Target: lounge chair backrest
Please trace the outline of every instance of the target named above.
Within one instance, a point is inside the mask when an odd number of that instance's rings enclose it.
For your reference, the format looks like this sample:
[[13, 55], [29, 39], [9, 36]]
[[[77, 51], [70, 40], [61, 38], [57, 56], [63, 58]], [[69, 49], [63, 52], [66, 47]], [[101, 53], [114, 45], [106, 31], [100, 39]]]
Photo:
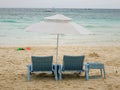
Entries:
[[32, 56], [32, 63], [33, 71], [51, 71], [52, 69], [53, 56], [41, 56], [43, 57], [37, 56]]
[[64, 55], [63, 60], [63, 70], [83, 70], [83, 64], [85, 56], [70, 56]]

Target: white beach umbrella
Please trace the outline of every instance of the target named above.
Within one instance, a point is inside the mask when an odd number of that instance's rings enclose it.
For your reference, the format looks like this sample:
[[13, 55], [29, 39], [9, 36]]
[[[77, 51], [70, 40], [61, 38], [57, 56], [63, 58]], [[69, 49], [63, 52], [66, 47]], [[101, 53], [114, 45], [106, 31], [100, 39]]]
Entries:
[[45, 17], [43, 22], [42, 20], [42, 22], [31, 25], [25, 29], [28, 31], [38, 32], [43, 33], [52, 34], [56, 34], [57, 36], [57, 43], [56, 58], [56, 64], [58, 60], [58, 50], [59, 36], [61, 34], [88, 34], [92, 33], [81, 26], [73, 22], [71, 22], [71, 18], [69, 18], [61, 14], [56, 14], [56, 15], [48, 17]]

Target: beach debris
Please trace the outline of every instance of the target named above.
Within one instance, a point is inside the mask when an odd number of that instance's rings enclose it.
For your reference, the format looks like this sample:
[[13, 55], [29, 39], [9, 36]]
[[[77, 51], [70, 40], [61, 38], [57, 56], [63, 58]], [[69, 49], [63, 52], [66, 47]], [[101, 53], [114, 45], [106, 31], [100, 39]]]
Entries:
[[92, 57], [99, 57], [99, 55], [97, 53], [93, 52], [94, 53], [90, 53], [89, 56]]
[[26, 47], [26, 50], [31, 50], [31, 48], [30, 47]]
[[19, 50], [31, 50], [31, 48], [30, 47], [26, 47], [25, 49], [20, 47], [16, 49]]
[[26, 50], [23, 48], [17, 48], [17, 50]]

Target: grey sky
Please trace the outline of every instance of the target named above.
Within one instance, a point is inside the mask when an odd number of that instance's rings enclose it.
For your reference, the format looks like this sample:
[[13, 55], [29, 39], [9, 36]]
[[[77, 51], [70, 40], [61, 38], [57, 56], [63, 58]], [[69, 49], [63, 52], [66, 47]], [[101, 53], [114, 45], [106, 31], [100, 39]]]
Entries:
[[119, 8], [120, 10], [120, 0], [0, 0], [0, 8], [6, 8], [4, 7], [11, 8], [15, 7], [20, 8], [54, 8], [52, 7], [57, 8]]

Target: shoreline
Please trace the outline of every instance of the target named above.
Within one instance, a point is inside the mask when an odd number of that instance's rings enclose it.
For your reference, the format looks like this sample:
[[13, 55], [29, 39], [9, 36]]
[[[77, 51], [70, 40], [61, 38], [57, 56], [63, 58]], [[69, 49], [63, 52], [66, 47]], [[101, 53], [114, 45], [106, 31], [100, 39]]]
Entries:
[[[78, 44], [80, 45], [76, 44], [70, 44], [72, 45], [68, 44], [70, 45], [58, 45], [59, 46], [59, 47], [70, 46], [120, 46], [120, 44], [98, 44], [100, 45], [96, 44]], [[57, 45], [47, 45], [45, 44], [43, 45], [0, 45], [0, 47], [39, 47], [43, 46], [48, 47], [46, 46], [56, 47]]]

